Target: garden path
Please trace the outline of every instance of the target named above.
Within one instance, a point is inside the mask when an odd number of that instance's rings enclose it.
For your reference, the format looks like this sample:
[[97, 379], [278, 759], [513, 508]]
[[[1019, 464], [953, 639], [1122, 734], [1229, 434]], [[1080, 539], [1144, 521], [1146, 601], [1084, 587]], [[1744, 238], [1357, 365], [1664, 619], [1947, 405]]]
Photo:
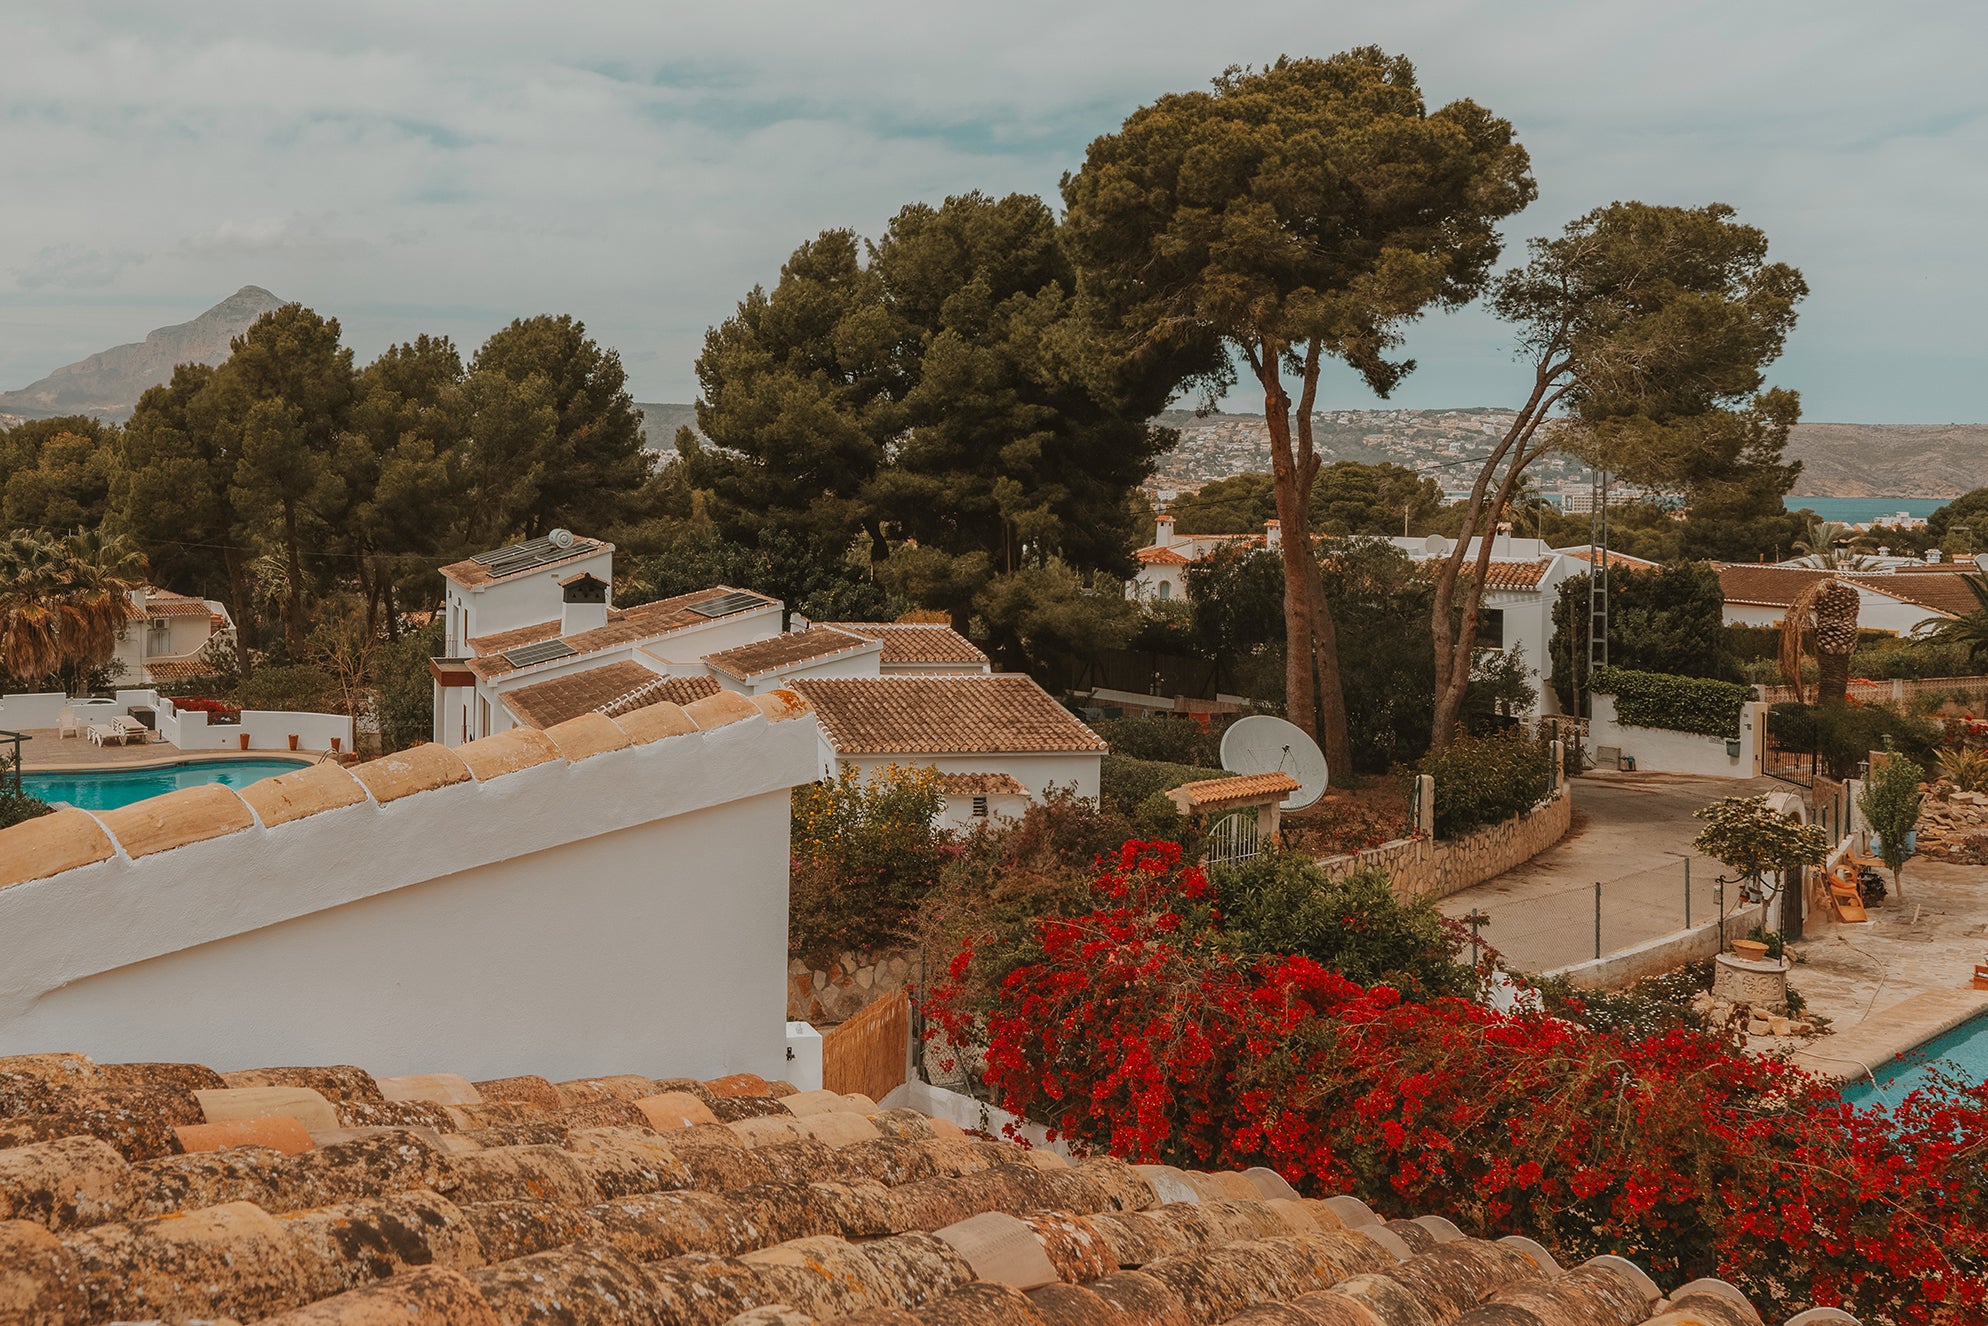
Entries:
[[[1558, 844], [1514, 870], [1440, 901], [1443, 913], [1460, 919], [1476, 909], [1491, 917], [1482, 934], [1513, 968], [1536, 973], [1596, 958], [1596, 881], [1601, 883], [1601, 952], [1610, 953], [1683, 929], [1685, 922], [1685, 857], [1700, 826], [1692, 812], [1723, 797], [1754, 795], [1787, 787], [1770, 779], [1746, 780], [1663, 773], [1592, 771], [1570, 782], [1574, 819], [1569, 834]], [[1718, 862], [1693, 854], [1690, 863], [1690, 916], [1695, 925], [1715, 917]]]

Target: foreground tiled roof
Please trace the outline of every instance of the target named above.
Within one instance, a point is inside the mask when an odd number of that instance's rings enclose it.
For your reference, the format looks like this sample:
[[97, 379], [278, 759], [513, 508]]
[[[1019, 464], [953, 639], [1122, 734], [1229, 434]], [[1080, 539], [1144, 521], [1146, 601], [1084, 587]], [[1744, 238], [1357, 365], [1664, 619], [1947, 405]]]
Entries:
[[742, 681], [752, 680], [799, 664], [817, 662], [866, 650], [875, 643], [874, 639], [823, 626], [814, 626], [804, 630], [757, 641], [705, 656], [701, 661], [708, 666]]
[[[559, 638], [581, 654], [659, 637], [684, 628], [697, 626], [738, 614], [708, 617], [692, 610], [694, 605], [738, 591], [724, 585], [622, 609], [610, 609], [608, 625], [571, 636], [561, 636], [559, 619], [470, 639], [479, 656], [466, 659], [463, 666], [486, 681], [519, 670], [502, 656], [502, 652]], [[740, 608], [740, 612], [761, 610], [772, 601], [768, 600]]]
[[940, 776], [941, 788], [948, 797], [1007, 795], [1026, 795], [1028, 790], [1019, 780], [1006, 773], [948, 773]]
[[716, 679], [706, 675], [654, 677], [598, 707], [595, 711], [609, 717], [619, 717], [663, 700], [684, 706], [719, 693], [722, 689]]
[[76, 1054], [0, 1058], [9, 1122], [0, 1143], [0, 1309], [11, 1321], [92, 1324], [224, 1317], [297, 1326], [478, 1326], [540, 1322], [584, 1326], [1403, 1326], [1747, 1326], [1760, 1318], [1730, 1285], [1705, 1280], [1662, 1293], [1636, 1265], [1611, 1256], [1566, 1269], [1532, 1241], [1472, 1239], [1441, 1218], [1383, 1220], [1354, 1198], [1303, 1199], [1270, 1170], [1218, 1173], [1062, 1157], [962, 1135], [955, 1125], [866, 1100], [741, 1075], [704, 1082], [634, 1072], [561, 1082], [528, 1075], [476, 1082], [444, 1072], [378, 1079], [357, 1066], [276, 1067], [221, 1074], [197, 1064], [99, 1064]]
[[1193, 810], [1218, 809], [1272, 797], [1280, 798], [1300, 788], [1299, 782], [1288, 774], [1280, 772], [1270, 772], [1196, 781], [1176, 787], [1169, 795]]
[[989, 657], [963, 636], [946, 625], [921, 623], [826, 622], [819, 625], [881, 641], [880, 662], [885, 665], [910, 664], [945, 664], [952, 663], [986, 665]]
[[812, 704], [825, 734], [838, 754], [970, 754], [1103, 751], [1106, 743], [1028, 677], [1010, 674], [889, 677], [793, 679], [791, 686]]
[[[761, 714], [775, 723], [807, 714], [805, 701], [784, 688], [754, 697], [722, 692], [682, 706], [657, 702], [613, 718], [587, 712], [541, 731], [524, 726], [451, 748], [427, 743], [349, 767], [321, 763], [234, 789], [217, 784], [187, 787], [99, 813], [68, 807], [0, 829], [0, 890], [119, 857], [138, 858], [256, 828], [272, 829], [325, 812], [370, 801], [382, 806], [410, 796], [467, 782], [486, 783], [525, 769], [562, 760], [571, 764], [610, 752], [699, 731], [707, 731]], [[5, 1079], [0, 1076], [0, 1107], [6, 1104]], [[4, 1140], [6, 1111], [0, 1108], [0, 1138]]]

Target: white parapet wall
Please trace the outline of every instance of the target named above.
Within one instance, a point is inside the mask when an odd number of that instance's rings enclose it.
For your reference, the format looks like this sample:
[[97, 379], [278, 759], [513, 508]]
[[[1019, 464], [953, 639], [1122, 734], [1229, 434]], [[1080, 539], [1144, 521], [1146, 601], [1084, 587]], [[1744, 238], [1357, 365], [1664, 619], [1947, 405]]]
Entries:
[[790, 1035], [785, 1016], [789, 791], [815, 775], [816, 721], [795, 695], [780, 693], [656, 706], [613, 720], [590, 714], [542, 733], [521, 729], [456, 749], [426, 746], [348, 769], [323, 764], [239, 790], [206, 785], [97, 814], [68, 809], [0, 831], [0, 1054], [71, 1050], [103, 1060], [186, 1060], [232, 1069], [300, 1062], [361, 1063], [385, 1075], [451, 1070], [492, 1077], [528, 1071], [583, 1076], [648, 1064], [657, 1073], [786, 1075]]
[[1766, 705], [1750, 702], [1742, 706], [1737, 746], [1725, 739], [1666, 729], [1626, 725], [1617, 721], [1614, 697], [1597, 693], [1592, 696], [1593, 709], [1589, 730], [1589, 758], [1602, 764], [1596, 752], [1611, 749], [1634, 761], [1635, 770], [1751, 779], [1761, 774]]

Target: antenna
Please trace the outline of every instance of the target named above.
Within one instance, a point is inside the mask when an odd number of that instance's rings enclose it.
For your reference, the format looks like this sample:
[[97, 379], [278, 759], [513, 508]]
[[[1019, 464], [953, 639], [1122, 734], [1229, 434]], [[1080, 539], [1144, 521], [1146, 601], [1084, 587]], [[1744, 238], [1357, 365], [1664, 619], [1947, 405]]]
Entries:
[[1300, 784], [1280, 805], [1286, 811], [1302, 810], [1316, 803], [1325, 793], [1328, 783], [1328, 764], [1316, 743], [1300, 728], [1284, 719], [1261, 715], [1242, 718], [1227, 729], [1221, 742], [1220, 755], [1223, 768], [1238, 774], [1285, 772]]
[[563, 549], [570, 548], [575, 540], [574, 535], [569, 531], [563, 528], [554, 528], [547, 537], [550, 543], [556, 547]]

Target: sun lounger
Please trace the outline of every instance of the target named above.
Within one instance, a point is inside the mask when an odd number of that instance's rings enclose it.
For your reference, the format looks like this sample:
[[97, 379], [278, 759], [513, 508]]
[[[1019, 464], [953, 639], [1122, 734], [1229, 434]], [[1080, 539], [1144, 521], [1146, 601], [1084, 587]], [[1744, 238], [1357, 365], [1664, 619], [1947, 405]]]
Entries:
[[112, 721], [119, 734], [120, 744], [144, 744], [149, 740], [150, 730], [133, 718], [126, 715], [116, 716]]

